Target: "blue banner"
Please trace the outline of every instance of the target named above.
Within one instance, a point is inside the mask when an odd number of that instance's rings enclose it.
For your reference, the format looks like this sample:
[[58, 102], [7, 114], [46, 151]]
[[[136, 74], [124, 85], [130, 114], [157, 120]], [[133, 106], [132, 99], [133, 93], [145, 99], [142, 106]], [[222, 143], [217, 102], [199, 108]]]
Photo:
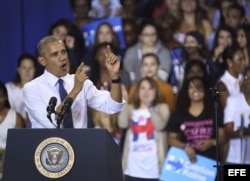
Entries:
[[175, 147], [171, 147], [168, 153], [163, 166], [162, 169], [160, 179], [162, 181], [214, 181], [216, 177], [217, 170], [214, 166], [216, 165], [216, 161], [205, 157], [203, 156], [197, 155], [197, 160], [195, 163], [191, 163], [187, 155], [184, 150]]
[[112, 17], [114, 18], [109, 18], [97, 20], [93, 22], [83, 25], [81, 29], [83, 34], [83, 36], [85, 40], [85, 44], [86, 48], [90, 48], [93, 46], [96, 30], [100, 23], [106, 22], [110, 24], [115, 32], [118, 39], [119, 46], [121, 46], [118, 48], [122, 49], [126, 48], [126, 45], [123, 31], [123, 27], [121, 17]]

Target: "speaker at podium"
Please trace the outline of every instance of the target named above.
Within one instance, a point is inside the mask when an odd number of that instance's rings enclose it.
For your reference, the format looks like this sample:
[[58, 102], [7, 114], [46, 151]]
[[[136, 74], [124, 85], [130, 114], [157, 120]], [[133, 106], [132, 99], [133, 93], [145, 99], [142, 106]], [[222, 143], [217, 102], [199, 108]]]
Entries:
[[83, 181], [123, 181], [123, 177], [121, 155], [120, 149], [106, 129], [101, 129], [9, 129], [8, 132], [5, 159], [4, 164], [3, 181], [22, 181], [26, 180], [43, 181], [51, 180], [70, 181], [82, 180]]

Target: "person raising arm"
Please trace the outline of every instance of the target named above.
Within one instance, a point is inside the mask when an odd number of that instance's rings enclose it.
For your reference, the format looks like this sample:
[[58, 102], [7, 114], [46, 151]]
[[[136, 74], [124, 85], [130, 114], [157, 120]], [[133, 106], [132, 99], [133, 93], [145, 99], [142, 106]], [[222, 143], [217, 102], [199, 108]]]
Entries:
[[[46, 108], [51, 97], [55, 97], [57, 99], [56, 112], [60, 111], [65, 102], [64, 101], [69, 97], [73, 99], [73, 103], [70, 110], [71, 118], [71, 127], [76, 128], [87, 128], [87, 108], [88, 106], [94, 109], [108, 113], [113, 114], [121, 111], [125, 102], [122, 98], [119, 79], [120, 73], [120, 60], [111, 52], [109, 47], [107, 47], [107, 52], [105, 58], [110, 77], [112, 79], [111, 92], [98, 90], [88, 78], [83, 69], [83, 64], [79, 65], [75, 74], [68, 74], [69, 63], [66, 49], [64, 43], [60, 38], [53, 36], [45, 36], [39, 43], [37, 48], [39, 54], [38, 61], [45, 69], [43, 74], [25, 85], [23, 92], [25, 106], [33, 128], [55, 128], [57, 123], [57, 117], [53, 113], [51, 116], [51, 123], [46, 116], [47, 115]], [[64, 89], [67, 93], [66, 98], [61, 96], [60, 89]], [[66, 128], [63, 123], [60, 127]]]

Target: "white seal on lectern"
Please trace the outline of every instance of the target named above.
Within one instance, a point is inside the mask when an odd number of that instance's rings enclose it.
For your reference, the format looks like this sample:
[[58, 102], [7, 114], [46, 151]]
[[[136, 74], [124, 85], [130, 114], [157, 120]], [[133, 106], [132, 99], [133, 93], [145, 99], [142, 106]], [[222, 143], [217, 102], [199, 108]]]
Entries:
[[68, 173], [69, 173], [72, 168], [74, 163], [75, 157], [73, 149], [69, 143], [65, 140], [61, 138], [57, 137], [52, 137], [46, 139], [39, 144], [36, 149], [34, 156], [34, 161], [37, 169], [40, 173], [46, 177], [51, 178], [59, 178], [64, 176]]

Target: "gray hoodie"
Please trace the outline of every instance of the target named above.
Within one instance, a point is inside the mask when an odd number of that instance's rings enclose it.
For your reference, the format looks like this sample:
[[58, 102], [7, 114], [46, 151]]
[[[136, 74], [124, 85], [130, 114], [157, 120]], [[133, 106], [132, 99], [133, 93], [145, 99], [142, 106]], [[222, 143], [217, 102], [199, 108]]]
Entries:
[[[127, 49], [124, 56], [123, 63], [123, 68], [129, 73], [130, 77], [132, 83], [137, 83], [143, 76], [140, 70], [140, 63], [142, 56], [141, 43], [139, 42], [133, 46]], [[172, 64], [172, 61], [170, 57], [170, 53], [168, 49], [164, 47], [164, 45], [159, 41], [158, 41], [155, 46], [155, 53], [158, 57], [161, 65], [161, 67], [158, 73], [159, 78], [163, 79], [162, 80], [167, 82], [168, 76], [169, 76]]]

